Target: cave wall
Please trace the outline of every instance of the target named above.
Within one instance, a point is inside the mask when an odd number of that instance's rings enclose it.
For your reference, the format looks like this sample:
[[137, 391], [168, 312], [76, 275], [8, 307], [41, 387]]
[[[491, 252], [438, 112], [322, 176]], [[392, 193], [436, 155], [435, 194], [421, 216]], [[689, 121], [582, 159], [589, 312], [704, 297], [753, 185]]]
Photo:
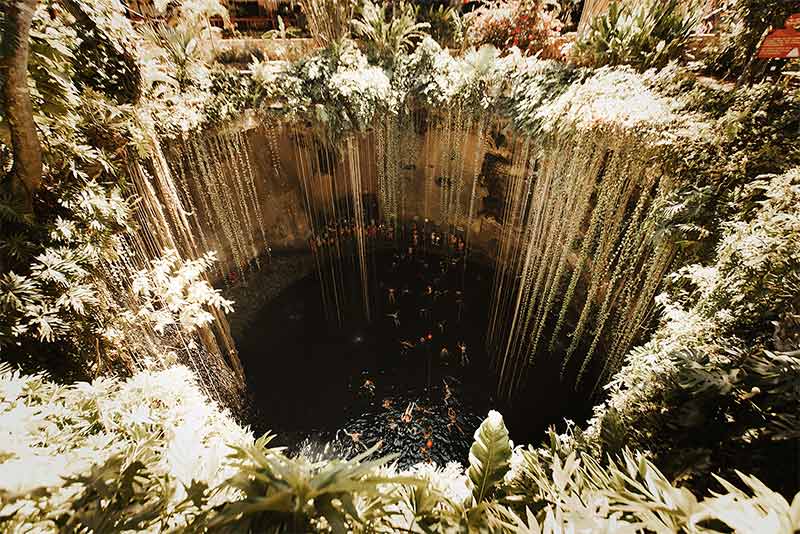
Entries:
[[417, 116], [404, 122], [392, 116], [381, 118], [371, 131], [331, 143], [311, 129], [258, 117], [246, 117], [238, 124], [172, 141], [154, 155], [151, 178], [143, 186], [152, 189], [148, 207], [161, 234], [170, 234], [184, 258], [193, 258], [215, 249], [219, 262], [211, 278], [218, 286], [232, 287], [258, 272], [269, 248], [274, 253], [309, 252], [313, 233], [342, 218], [352, 219], [349, 208], [378, 201], [380, 219], [395, 217], [403, 223], [427, 220], [441, 231], [455, 231], [468, 239], [471, 252], [497, 261], [499, 275], [491, 329], [487, 337], [506, 369], [505, 396], [510, 399], [521, 386], [536, 353], [549, 354], [560, 343], [559, 332], [576, 330], [563, 358], [561, 377], [574, 375], [594, 391], [614, 370], [646, 325], [655, 295], [675, 252], [666, 244], [657, 241], [658, 212], [651, 207], [663, 203], [666, 193], [647, 138], [613, 131], [572, 133], [539, 139], [505, 135], [501, 124], [464, 120], [459, 111], [448, 110], [433, 117]]
[[[182, 202], [200, 239], [199, 252], [216, 251], [219, 264], [217, 278], [239, 271], [237, 264], [262, 257], [268, 247], [274, 252], [309, 250], [308, 241], [312, 234], [308, 210], [316, 213], [331, 210], [331, 198], [346, 195], [350, 189], [350, 166], [347, 146], [341, 142], [337, 150], [327, 150], [311, 131], [279, 123], [256, 120], [222, 130], [204, 132], [165, 143], [165, 152]], [[448, 155], [434, 128], [405, 134], [415, 137], [412, 142], [406, 141], [397, 163], [397, 176], [402, 193], [398, 216], [404, 222], [428, 220], [445, 228], [441, 206], [441, 185], [435, 181], [447, 172]], [[458, 172], [463, 183], [456, 202], [461, 206], [460, 215], [449, 223], [460, 233], [469, 232], [471, 248], [489, 256], [499, 233], [499, 225], [495, 219], [478, 216], [488, 193], [483, 185], [476, 183], [475, 216], [471, 222], [467, 216], [474, 181], [483, 165], [487, 144], [471, 130], [458, 146], [464, 161]], [[377, 155], [375, 148], [375, 134], [373, 130], [351, 141], [357, 155], [361, 187], [364, 193], [378, 197]], [[247, 181], [251, 181], [258, 213], [254, 210]]]

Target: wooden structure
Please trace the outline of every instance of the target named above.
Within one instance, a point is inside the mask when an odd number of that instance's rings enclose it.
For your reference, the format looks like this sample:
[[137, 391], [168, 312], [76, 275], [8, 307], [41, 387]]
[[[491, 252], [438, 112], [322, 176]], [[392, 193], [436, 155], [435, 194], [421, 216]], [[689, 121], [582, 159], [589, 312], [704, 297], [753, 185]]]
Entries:
[[579, 34], [587, 30], [591, 26], [592, 20], [596, 17], [605, 13], [612, 2], [612, 0], [586, 0], [583, 9], [578, 26], [578, 32]]
[[[265, 31], [278, 27], [277, 19], [281, 2], [289, 6], [291, 2], [276, 0], [221, 0], [222, 4], [227, 6], [230, 16], [231, 23], [240, 31]], [[154, 0], [127, 0], [127, 4], [130, 15], [134, 18], [151, 19], [159, 18], [164, 14], [156, 12]], [[222, 25], [222, 21], [211, 19], [217, 27]]]

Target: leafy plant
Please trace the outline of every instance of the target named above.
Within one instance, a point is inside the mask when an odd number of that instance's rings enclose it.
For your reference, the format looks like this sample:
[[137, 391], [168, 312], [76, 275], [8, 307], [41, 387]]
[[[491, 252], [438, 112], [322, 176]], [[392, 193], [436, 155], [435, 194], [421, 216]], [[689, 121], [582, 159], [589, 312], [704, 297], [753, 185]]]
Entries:
[[233, 457], [239, 470], [237, 474], [222, 485], [220, 490], [230, 486], [241, 490], [243, 497], [223, 505], [207, 523], [212, 530], [224, 527], [264, 532], [291, 531], [298, 532], [316, 529], [326, 525], [340, 532], [345, 532], [350, 524], [366, 529], [385, 524], [391, 516], [390, 507], [398, 502], [391, 491], [382, 491], [380, 486], [403, 483], [416, 484], [417, 479], [383, 476], [377, 471], [393, 458], [364, 461], [377, 451], [379, 444], [352, 459], [312, 462], [302, 458], [290, 459], [280, 454], [280, 449], [266, 449], [273, 436], [265, 435], [252, 446], [238, 448]]
[[213, 322], [214, 316], [207, 310], [211, 308], [232, 312], [232, 302], [222, 297], [220, 291], [212, 287], [204, 278], [204, 273], [216, 262], [215, 253], [208, 253], [197, 260], [183, 261], [174, 249], [169, 249], [159, 258], [152, 261], [151, 269], [139, 271], [132, 281], [133, 292], [139, 299], [140, 309], [125, 312], [130, 322], [145, 320], [152, 322], [155, 331], [163, 334], [166, 327], [176, 324], [187, 333]]
[[151, 23], [142, 26], [140, 31], [145, 38], [150, 41], [152, 45], [166, 52], [166, 57], [173, 67], [175, 72], [174, 77], [182, 88], [187, 86], [191, 79], [191, 70], [193, 65], [200, 61], [198, 36], [196, 31], [188, 25], [171, 26], [161, 23]]
[[466, 43], [470, 46], [478, 47], [485, 44], [491, 44], [503, 52], [517, 46], [525, 55], [538, 55], [551, 58], [560, 56], [560, 48], [563, 43], [560, 39], [560, 32], [563, 26], [557, 15], [557, 10], [550, 10], [543, 0], [496, 0], [482, 5], [464, 17], [466, 32]]
[[[770, 0], [734, 0], [726, 5], [722, 15], [722, 26], [719, 44], [708, 57], [707, 66], [709, 72], [724, 78], [735, 77], [743, 81], [749, 81], [757, 74], [754, 61], [761, 39], [769, 28], [781, 28], [790, 14], [796, 13], [799, 6], [797, 2], [777, 2]], [[762, 68], [766, 66], [766, 62], [762, 62]]]
[[136, 530], [186, 523], [196, 513], [208, 506], [217, 506], [230, 495], [223, 491], [209, 497], [203, 488], [217, 485], [234, 474], [227, 456], [232, 450], [228, 446], [252, 443], [252, 435], [206, 397], [197, 385], [197, 379], [188, 368], [176, 367], [161, 371], [143, 371], [124, 381], [106, 378], [64, 386], [41, 375], [25, 375], [7, 365], [0, 365], [0, 418], [3, 422], [3, 437], [0, 441], [0, 527], [3, 532], [34, 530], [42, 532], [80, 531], [90, 526], [97, 531], [118, 532], [125, 525]]
[[[751, 472], [788, 496], [794, 491], [793, 469], [775, 470], [769, 467], [773, 460], [783, 465], [797, 465], [794, 453], [796, 418], [800, 403], [795, 387], [800, 377], [797, 353], [800, 343], [797, 332], [800, 280], [797, 231], [800, 226], [800, 177], [797, 168], [782, 175], [765, 177], [744, 188], [739, 198], [740, 208], [750, 204], [743, 199], [756, 194], [755, 211], [742, 210], [736, 219], [728, 222], [712, 263], [687, 266], [673, 275], [679, 289], [674, 299], [661, 296], [665, 319], [652, 341], [628, 354], [627, 363], [611, 383], [609, 399], [590, 428], [611, 451], [625, 446], [651, 450], [667, 474], [700, 490], [708, 489], [709, 471], [735, 477], [734, 468]], [[680, 457], [672, 453], [681, 449]]]
[[61, 7], [72, 17], [71, 30], [80, 35], [80, 40], [76, 43], [75, 54], [83, 60], [73, 62], [73, 68], [77, 71], [76, 84], [78, 88], [90, 88], [109, 97], [121, 105], [137, 102], [141, 95], [141, 74], [135, 52], [135, 34], [120, 2], [112, 1], [60, 0], [57, 7], [52, 7], [51, 13], [60, 13]]
[[473, 444], [470, 449], [468, 475], [472, 485], [473, 496], [475, 503], [481, 503], [489, 497], [496, 486], [502, 480], [509, 469], [509, 461], [511, 457], [511, 448], [508, 433], [501, 414], [495, 411], [490, 411], [488, 416], [476, 431]]
[[694, 1], [686, 2], [679, 0], [649, 0], [639, 3], [623, 3], [615, 1], [610, 4], [607, 13], [594, 19], [590, 28], [575, 44], [573, 56], [579, 63], [596, 67], [607, 65], [631, 65], [642, 71], [651, 68], [660, 68], [681, 55], [699, 23], [699, 11]]
[[400, 473], [384, 464], [392, 459], [367, 460], [377, 446], [354, 458], [317, 461], [286, 457], [280, 448], [269, 447], [272, 437], [254, 438], [201, 393], [191, 372], [184, 368], [141, 372], [125, 382], [105, 379], [63, 387], [38, 376], [23, 375], [0, 362], [0, 419], [8, 439], [0, 441], [0, 527], [3, 531], [78, 532], [116, 532], [123, 530], [171, 532], [310, 532], [460, 532], [469, 531], [554, 533], [567, 531], [644, 532], [690, 531], [701, 523], [705, 532], [792, 532], [799, 527], [800, 494], [790, 503], [750, 475], [738, 474], [741, 488], [719, 478], [720, 491], [703, 500], [670, 482], [643, 454], [625, 450], [601, 464], [576, 427], [561, 436], [550, 430], [548, 445], [511, 450], [501, 415], [491, 412], [476, 435], [468, 476], [455, 464], [443, 469], [422, 465]]
[[111, 534], [128, 530], [141, 530], [153, 525], [159, 525], [163, 529], [171, 512], [169, 508], [174, 490], [165, 480], [159, 480], [148, 473], [144, 464], [139, 460], [126, 464], [128, 460], [121, 455], [110, 457], [104, 464], [94, 466], [87, 475], [80, 474], [65, 480], [65, 487], [76, 486], [83, 490], [71, 503], [69, 512], [57, 517], [54, 521], [63, 531], [72, 532], [90, 531], [97, 534]]
[[430, 25], [429, 31], [432, 37], [443, 47], [459, 50], [463, 47], [465, 27], [463, 17], [458, 9], [450, 5], [438, 4], [439, 5], [421, 6], [418, 10], [417, 19]]
[[511, 486], [513, 492], [516, 482], [527, 479], [525, 494], [516, 494], [516, 511], [497, 509], [506, 530], [539, 533], [552, 533], [569, 531], [592, 532], [672, 532], [691, 531], [701, 524], [704, 532], [791, 532], [797, 528], [797, 512], [800, 508], [800, 497], [795, 497], [791, 504], [753, 477], [739, 474], [739, 479], [748, 489], [743, 490], [722, 479], [717, 479], [726, 491], [701, 500], [687, 489], [676, 487], [643, 455], [626, 450], [617, 458], [610, 458], [605, 466], [589, 454], [567, 449], [556, 454], [531, 448], [521, 451], [521, 468]]
[[426, 35], [424, 31], [430, 28], [430, 24], [417, 22], [415, 9], [410, 3], [402, 2], [392, 4], [390, 12], [385, 5], [378, 5], [370, 0], [366, 0], [361, 8], [361, 13], [360, 17], [352, 21], [352, 27], [355, 35], [362, 38], [368, 42], [372, 48], [376, 57], [391, 64], [396, 56], [408, 52]]
[[[100, 263], [112, 253], [115, 236], [128, 229], [130, 211], [123, 197], [123, 180], [119, 180], [117, 155], [128, 139], [119, 135], [130, 110], [128, 103], [138, 98], [139, 69], [129, 61], [134, 33], [127, 18], [112, 21], [121, 6], [102, 3], [67, 2], [63, 9], [38, 9], [33, 18], [29, 72], [34, 122], [43, 147], [44, 172], [41, 178], [42, 187], [33, 194], [31, 214], [18, 202], [4, 194], [0, 204], [0, 258], [2, 294], [0, 306], [0, 341], [5, 357], [30, 369], [45, 366], [69, 376], [85, 376], [88, 361], [96, 356], [96, 329], [103, 316], [95, 274]], [[0, 126], [0, 143], [10, 143]], [[77, 31], [87, 32], [85, 38], [78, 39]], [[87, 68], [93, 79], [87, 79]]]

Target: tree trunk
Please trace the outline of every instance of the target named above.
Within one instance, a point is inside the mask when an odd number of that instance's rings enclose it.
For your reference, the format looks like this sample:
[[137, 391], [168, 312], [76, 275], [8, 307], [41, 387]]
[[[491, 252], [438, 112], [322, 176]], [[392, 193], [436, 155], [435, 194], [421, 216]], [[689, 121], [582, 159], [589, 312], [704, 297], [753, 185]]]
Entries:
[[0, 54], [0, 70], [2, 81], [0, 97], [4, 105], [4, 113], [9, 125], [13, 154], [10, 189], [24, 204], [28, 211], [32, 211], [33, 194], [41, 187], [43, 170], [42, 151], [33, 116], [33, 109], [28, 86], [28, 64], [30, 31], [38, 0], [0, 0], [0, 7], [5, 13], [4, 35]]

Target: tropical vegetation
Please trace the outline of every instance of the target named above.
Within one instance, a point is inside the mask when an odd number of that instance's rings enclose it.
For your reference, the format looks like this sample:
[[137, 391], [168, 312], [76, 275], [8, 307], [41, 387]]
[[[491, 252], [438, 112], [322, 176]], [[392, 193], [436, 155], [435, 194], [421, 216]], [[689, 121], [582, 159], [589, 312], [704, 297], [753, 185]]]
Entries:
[[[698, 17], [688, 4], [676, 0], [611, 6], [570, 49], [561, 30], [559, 7], [536, 0], [494, 2], [463, 18], [457, 13], [421, 16], [410, 4], [398, 3], [395, 17], [379, 5], [310, 0], [303, 2], [313, 35], [323, 47], [290, 64], [254, 59], [244, 71], [215, 63], [213, 18], [228, 14], [217, 2], [180, 1], [178, 23], [133, 24], [117, 0], [6, 1], [1, 9], [3, 106], [0, 110], [0, 444], [0, 530], [11, 532], [221, 531], [448, 532], [794, 532], [800, 529], [797, 445], [800, 404], [800, 91], [788, 81], [767, 81], [735, 88], [699, 77], [679, 64]], [[659, 161], [674, 182], [671, 196], [658, 205], [657, 235], [677, 247], [675, 267], [663, 288], [644, 343], [622, 357], [589, 422], [552, 429], [539, 444], [513, 445], [500, 413], [491, 412], [477, 431], [465, 465], [398, 467], [376, 447], [350, 459], [292, 457], [241, 425], [237, 415], [209, 399], [195, 372], [165, 344], [145, 349], [125, 325], [141, 323], [160, 335], [193, 335], [233, 306], [207, 280], [215, 257], [180, 258], [174, 250], [136, 270], [134, 307], [114, 292], [118, 282], [107, 269], [138, 224], [133, 168], [144, 168], [161, 140], [187, 138], [199, 130], [225, 124], [248, 112], [315, 127], [329, 140], [372, 129], [380, 117], [400, 115], [415, 106], [457, 107], [479, 114], [495, 113], [508, 128], [534, 136], [635, 134], [659, 149]], [[725, 23], [730, 29], [702, 69], [717, 76], [757, 80], [751, 59], [761, 32], [787, 15], [785, 4], [737, 0]], [[452, 41], [442, 44], [429, 35], [447, 26], [452, 19]]]

